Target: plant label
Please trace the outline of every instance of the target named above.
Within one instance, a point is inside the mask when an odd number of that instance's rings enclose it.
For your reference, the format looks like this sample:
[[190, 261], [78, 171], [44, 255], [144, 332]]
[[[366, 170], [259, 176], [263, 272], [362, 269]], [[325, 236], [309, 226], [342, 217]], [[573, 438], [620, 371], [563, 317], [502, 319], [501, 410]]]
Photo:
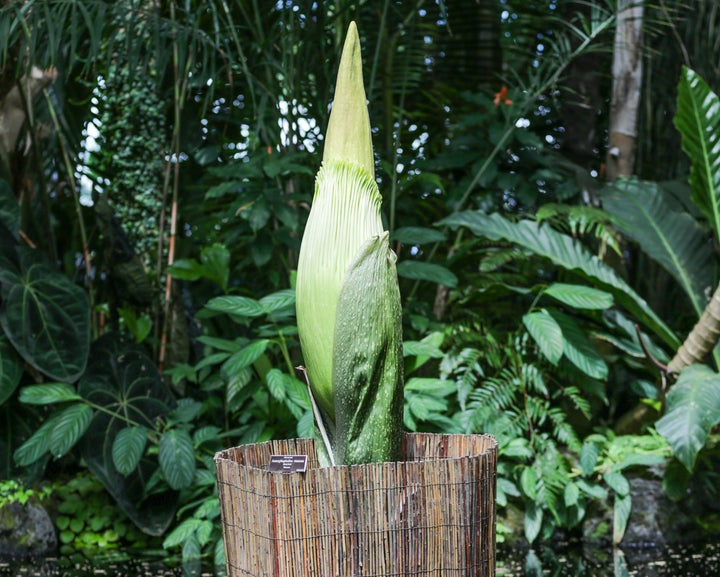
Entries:
[[306, 472], [308, 455], [271, 455], [268, 470], [269, 472], [292, 473], [302, 473]]

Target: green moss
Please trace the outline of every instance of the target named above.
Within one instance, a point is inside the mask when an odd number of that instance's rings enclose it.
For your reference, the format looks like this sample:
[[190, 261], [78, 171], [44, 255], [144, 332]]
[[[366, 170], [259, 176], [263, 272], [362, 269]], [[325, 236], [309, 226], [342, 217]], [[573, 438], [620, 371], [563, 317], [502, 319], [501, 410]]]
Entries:
[[589, 536], [591, 539], [598, 540], [602, 540], [610, 537], [611, 533], [611, 526], [607, 522], [603, 521], [597, 524], [594, 528], [592, 532]]
[[123, 548], [146, 547], [151, 539], [135, 528], [131, 521], [124, 516], [113, 504], [112, 499], [98, 481], [85, 473], [66, 481], [53, 484], [53, 500], [55, 504], [55, 523], [62, 546], [61, 553], [65, 555], [80, 551], [85, 554], [115, 550]]
[[12, 530], [15, 526], [15, 518], [9, 510], [9, 506], [0, 506], [0, 526], [5, 530]]

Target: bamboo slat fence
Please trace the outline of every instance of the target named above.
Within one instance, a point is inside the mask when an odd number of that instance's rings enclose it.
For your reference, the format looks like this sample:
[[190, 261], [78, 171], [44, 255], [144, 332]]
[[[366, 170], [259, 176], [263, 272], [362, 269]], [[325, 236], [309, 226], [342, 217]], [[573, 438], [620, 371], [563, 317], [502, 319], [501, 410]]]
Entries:
[[[227, 564], [228, 577], [495, 577], [495, 504], [497, 443], [492, 436], [481, 435], [405, 434], [401, 462], [320, 468], [313, 439], [301, 439], [265, 442], [228, 449], [215, 455]], [[280, 473], [267, 471], [271, 455], [308, 455], [308, 467], [305, 473]]]

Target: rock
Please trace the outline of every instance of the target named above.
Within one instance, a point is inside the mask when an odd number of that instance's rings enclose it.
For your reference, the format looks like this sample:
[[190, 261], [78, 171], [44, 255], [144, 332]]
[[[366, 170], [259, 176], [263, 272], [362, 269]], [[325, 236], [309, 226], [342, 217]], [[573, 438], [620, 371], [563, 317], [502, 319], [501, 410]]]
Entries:
[[[697, 541], [702, 536], [700, 527], [693, 520], [688, 510], [688, 503], [676, 503], [669, 499], [663, 490], [661, 475], [651, 477], [633, 476], [629, 478], [632, 509], [621, 545], [625, 547], [660, 547]], [[588, 511], [583, 528], [583, 538], [586, 543], [598, 545], [606, 545], [612, 542], [613, 522], [613, 502], [612, 497], [605, 503], [597, 504]]]
[[23, 505], [18, 502], [9, 503], [0, 508], [0, 559], [16, 557], [43, 556], [53, 553], [57, 549], [58, 541], [52, 521], [46, 510], [38, 504], [30, 501]]
[[695, 524], [678, 504], [671, 501], [664, 493], [661, 479], [633, 478], [631, 483], [632, 509], [623, 544], [664, 546], [688, 541], [695, 528]]
[[583, 534], [583, 542], [593, 547], [600, 547], [612, 544], [613, 518], [612, 501], [609, 502], [594, 502], [589, 505], [584, 519], [582, 528]]
[[524, 524], [524, 512], [513, 505], [509, 503], [504, 507], [497, 509], [497, 541], [507, 548], [522, 548], [528, 545], [525, 539]]

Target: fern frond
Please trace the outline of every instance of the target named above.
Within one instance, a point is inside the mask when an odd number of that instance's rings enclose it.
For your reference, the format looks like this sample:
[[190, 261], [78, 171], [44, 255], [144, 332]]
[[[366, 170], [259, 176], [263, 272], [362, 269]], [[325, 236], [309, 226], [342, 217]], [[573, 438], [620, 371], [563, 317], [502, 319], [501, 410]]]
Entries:
[[524, 385], [528, 390], [539, 394], [548, 398], [549, 394], [542, 372], [538, 368], [538, 367], [532, 364], [523, 364], [521, 368], [521, 378]]
[[536, 501], [546, 507], [551, 513], [558, 524], [562, 522], [560, 513], [564, 507], [563, 498], [564, 491], [569, 475], [569, 468], [566, 460], [552, 442], [546, 444], [546, 449], [536, 461], [539, 467], [539, 489]]
[[614, 231], [620, 224], [617, 218], [602, 210], [594, 207], [548, 203], [539, 208], [536, 215], [538, 223], [546, 222], [551, 226], [563, 232], [569, 233], [574, 237], [593, 236], [604, 246], [611, 248], [618, 255], [622, 255], [620, 247]]
[[548, 411], [548, 416], [553, 425], [552, 433], [555, 439], [568, 447], [575, 452], [579, 453], [582, 447], [582, 445], [571, 425], [567, 422], [565, 413], [561, 408], [554, 407]]
[[551, 407], [548, 400], [542, 398], [531, 396], [527, 396], [525, 403], [526, 413], [530, 421], [529, 425], [532, 425], [533, 428], [538, 428], [543, 426], [547, 419]]
[[523, 425], [522, 415], [515, 411], [507, 411], [500, 414], [496, 413], [492, 415], [492, 419], [486, 423], [486, 431], [496, 437], [499, 443], [504, 444], [508, 443], [513, 439], [524, 436], [527, 432]]
[[527, 258], [527, 256], [524, 251], [516, 247], [506, 247], [488, 251], [483, 256], [480, 262], [479, 270], [483, 273], [492, 272], [513, 261], [520, 259]]
[[486, 390], [492, 404], [499, 412], [517, 404], [517, 394], [522, 390], [518, 379], [514, 372], [508, 369], [504, 369], [498, 377], [489, 379], [483, 382], [483, 388]]
[[569, 399], [573, 406], [578, 410], [589, 420], [591, 419], [591, 410], [589, 401], [584, 397], [582, 395], [578, 388], [574, 386], [569, 386], [561, 389], [561, 394]]

